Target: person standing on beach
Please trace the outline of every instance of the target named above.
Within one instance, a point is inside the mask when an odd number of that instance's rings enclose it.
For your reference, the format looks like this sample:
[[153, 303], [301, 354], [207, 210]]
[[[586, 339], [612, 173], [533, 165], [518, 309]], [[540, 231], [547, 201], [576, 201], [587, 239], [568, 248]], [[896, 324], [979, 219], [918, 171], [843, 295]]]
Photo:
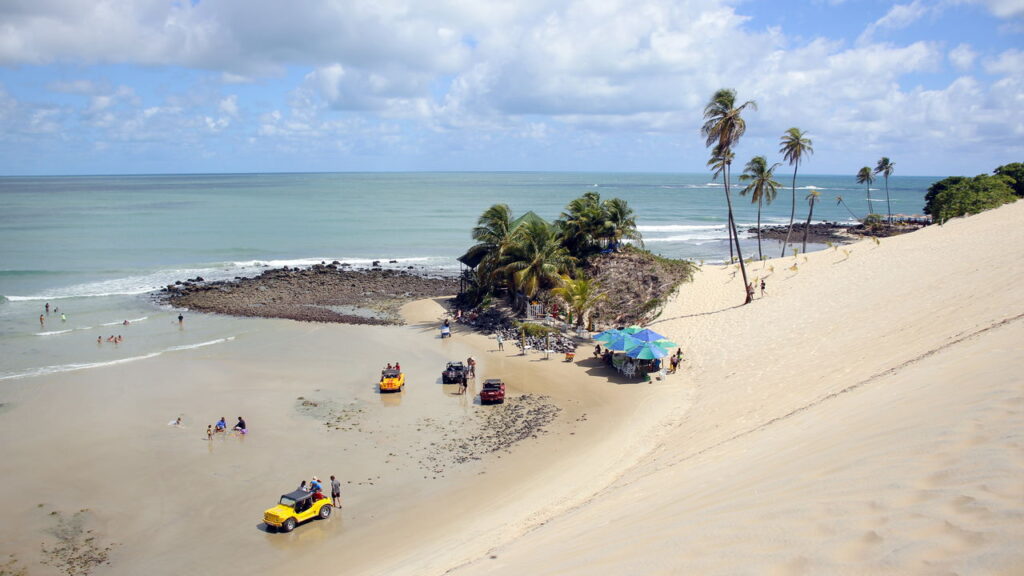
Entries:
[[341, 485], [334, 475], [330, 476], [331, 484], [331, 492], [332, 502], [335, 507], [340, 508], [342, 507], [340, 497], [340, 489]]
[[207, 434], [207, 438], [212, 441], [214, 433], [212, 425], [208, 425]]
[[503, 344], [504, 340], [502, 335], [499, 331], [496, 336], [497, 343], [498, 349], [499, 351], [503, 351]]
[[467, 358], [468, 373], [469, 377], [475, 378], [475, 370], [476, 362], [474, 358], [471, 356]]
[[765, 281], [763, 278], [760, 282], [760, 295], [762, 298], [765, 294], [765, 290], [766, 286]]
[[179, 326], [182, 326], [183, 324], [183, 316], [180, 312], [177, 318]]

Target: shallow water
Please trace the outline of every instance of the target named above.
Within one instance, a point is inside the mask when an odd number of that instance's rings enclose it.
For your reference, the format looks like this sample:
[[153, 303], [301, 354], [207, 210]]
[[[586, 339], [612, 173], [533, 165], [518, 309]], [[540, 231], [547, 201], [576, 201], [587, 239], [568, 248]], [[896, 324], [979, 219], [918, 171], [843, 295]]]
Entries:
[[[590, 190], [629, 201], [648, 249], [666, 256], [718, 262], [728, 257], [723, 188], [704, 174], [498, 173], [347, 173], [343, 174], [278, 174], [0, 178], [0, 344], [6, 352], [0, 360], [0, 380], [98, 366], [166, 353], [180, 346], [216, 345], [244, 332], [246, 324], [235, 319], [187, 314], [183, 327], [176, 322], [177, 312], [155, 305], [147, 294], [175, 281], [198, 276], [213, 280], [255, 275], [267, 267], [303, 265], [336, 260], [363, 267], [378, 259], [386, 266], [452, 274], [460, 267], [455, 259], [471, 244], [470, 231], [481, 212], [494, 203], [508, 203], [516, 214], [531, 210], [550, 221], [556, 219], [569, 201]], [[851, 215], [834, 200], [841, 194], [853, 210], [863, 214], [866, 204], [864, 191], [851, 176], [805, 176], [798, 180], [798, 218], [807, 213], [803, 196], [813, 187], [822, 193], [814, 219], [847, 221]], [[890, 180], [893, 213], [920, 213], [926, 188], [935, 178], [895, 177]], [[789, 222], [788, 190], [779, 190], [779, 199], [763, 211], [763, 224]], [[734, 202], [740, 227], [756, 222], [756, 207], [738, 195]], [[104, 340], [120, 333], [125, 341], [116, 347]], [[744, 256], [752, 254], [757, 242], [747, 237]], [[778, 242], [765, 242], [766, 252], [778, 253]], [[47, 301], [51, 304], [51, 315], [38, 322]], [[878, 200], [885, 192], [872, 191], [876, 206]]]

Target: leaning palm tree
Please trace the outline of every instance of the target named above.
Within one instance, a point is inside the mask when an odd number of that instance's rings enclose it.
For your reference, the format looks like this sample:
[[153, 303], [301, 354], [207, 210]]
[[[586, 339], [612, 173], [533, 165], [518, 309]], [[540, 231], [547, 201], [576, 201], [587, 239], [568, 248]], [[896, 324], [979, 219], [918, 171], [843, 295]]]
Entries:
[[[735, 156], [733, 152], [729, 150], [722, 154], [717, 145], [713, 150], [711, 158], [707, 161], [707, 166], [712, 169], [713, 180], [717, 180], [718, 177], [724, 173], [727, 165], [731, 163]], [[733, 245], [732, 222], [732, 214], [730, 213], [727, 222], [727, 233], [730, 256], [729, 263], [735, 260]]]
[[812, 190], [806, 197], [809, 204], [809, 212], [807, 221], [805, 226], [802, 247], [802, 252], [806, 253], [806, 248], [807, 240], [810, 229], [814, 206], [817, 199], [820, 195], [820, 192], [816, 190]]
[[781, 137], [779, 151], [787, 162], [794, 167], [792, 186], [791, 216], [786, 238], [782, 246], [781, 256], [784, 256], [794, 224], [796, 203], [795, 186], [798, 167], [805, 154], [813, 154], [812, 142], [798, 127], [792, 127]]
[[512, 241], [505, 251], [505, 265], [500, 269], [504, 272], [511, 274], [515, 287], [528, 298], [535, 296], [540, 289], [555, 287], [561, 282], [560, 274], [572, 269], [573, 260], [562, 244], [561, 240], [554, 227], [540, 221], [531, 221], [518, 226], [514, 231]]
[[882, 157], [878, 162], [874, 170], [875, 174], [882, 174], [885, 181], [885, 186], [887, 205], [888, 222], [891, 226], [892, 220], [891, 203], [888, 188], [888, 179], [894, 170], [894, 163], [890, 161], [888, 157]]
[[870, 189], [870, 185], [875, 181], [871, 168], [867, 166], [864, 166], [857, 172], [856, 179], [857, 183], [862, 183], [866, 185], [867, 203], [867, 216], [873, 213], [871, 202]]
[[757, 230], [759, 260], [764, 260], [761, 241], [761, 213], [763, 204], [769, 204], [775, 199], [779, 183], [774, 180], [774, 170], [782, 164], [776, 163], [769, 168], [765, 156], [756, 156], [746, 164], [743, 174], [739, 178], [740, 182], [751, 182], [739, 193], [745, 196], [748, 192], [752, 193], [751, 201], [758, 203]]
[[590, 280], [584, 277], [574, 279], [566, 275], [562, 277], [560, 286], [552, 289], [551, 293], [562, 299], [573, 313], [576, 327], [583, 327], [586, 315], [596, 304], [606, 299], [608, 294], [600, 291], [600, 284], [594, 280]]
[[712, 148], [714, 157], [722, 158], [724, 183], [728, 209], [728, 219], [741, 269], [746, 304], [753, 300], [750, 292], [747, 288], [748, 282], [735, 223], [731, 201], [729, 175], [733, 148], [745, 132], [745, 122], [742, 117], [742, 113], [746, 108], [757, 109], [755, 101], [748, 101], [737, 107], [735, 91], [730, 89], [718, 89], [704, 108], [704, 123], [700, 133], [706, 138], [706, 146]]
[[841, 195], [837, 195], [837, 205], [842, 205], [851, 215], [854, 220], [860, 220], [860, 218], [856, 216], [845, 202]]

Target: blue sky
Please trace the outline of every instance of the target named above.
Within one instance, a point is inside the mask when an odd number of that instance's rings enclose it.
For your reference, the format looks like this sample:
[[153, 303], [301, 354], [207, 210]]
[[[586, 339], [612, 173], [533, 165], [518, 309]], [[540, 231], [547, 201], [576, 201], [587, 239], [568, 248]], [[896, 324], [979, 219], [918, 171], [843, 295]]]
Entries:
[[902, 4], [869, 0], [629, 0], [470, 2], [465, 0], [281, 1], [38, 0], [0, 3], [0, 175], [314, 171], [509, 170], [701, 172], [709, 155], [699, 134], [704, 105], [716, 89], [727, 86], [759, 106], [746, 115], [747, 133], [735, 152], [738, 165], [760, 153], [777, 162], [778, 138], [791, 125], [807, 131], [816, 151], [800, 168], [807, 173], [850, 174], [886, 155], [896, 163], [896, 174], [940, 176], [989, 172], [997, 165], [1024, 160], [1024, 0], [911, 0]]

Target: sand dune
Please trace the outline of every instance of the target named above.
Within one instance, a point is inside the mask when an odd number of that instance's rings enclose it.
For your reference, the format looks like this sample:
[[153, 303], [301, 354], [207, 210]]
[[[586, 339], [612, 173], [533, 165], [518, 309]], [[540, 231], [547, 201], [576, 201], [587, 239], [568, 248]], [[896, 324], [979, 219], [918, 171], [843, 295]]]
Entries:
[[[767, 294], [747, 307], [735, 268], [708, 265], [680, 292], [653, 328], [683, 345], [685, 368], [665, 381], [623, 380], [583, 352], [574, 363], [495, 349], [493, 341], [458, 327], [455, 339], [437, 338], [440, 303], [426, 300], [405, 309], [410, 327], [321, 326], [276, 320], [237, 320], [238, 338], [121, 365], [5, 382], [0, 396], [0, 457], [0, 505], [9, 521], [0, 527], [0, 554], [34, 574], [56, 572], [61, 566], [45, 565], [61, 522], [79, 523], [82, 546], [109, 546], [109, 560], [95, 574], [183, 574], [299, 572], [359, 574], [847, 574], [1024, 573], [1024, 384], [1024, 309], [1017, 288], [1024, 285], [1024, 203], [900, 237], [750, 266], [750, 275], [767, 280]], [[511, 393], [543, 396], [561, 411], [544, 433], [466, 464], [444, 464], [449, 445], [486, 411], [437, 377], [446, 360], [476, 355], [482, 377], [505, 377]], [[311, 523], [289, 534], [270, 534], [261, 528], [261, 511], [309, 474], [340, 474], [346, 506], [328, 521]], [[398, 358], [411, 379], [405, 394], [376, 394], [376, 370]], [[205, 439], [205, 424], [243, 413], [253, 432], [244, 438]], [[167, 427], [168, 419], [185, 413], [186, 427]]]
[[1019, 375], [1024, 361], [1024, 308], [1018, 290], [1024, 285], [1023, 202], [1001, 209], [904, 236], [750, 266], [750, 276], [767, 278], [767, 294], [749, 306], [736, 307], [742, 296], [741, 282], [733, 268], [707, 266], [679, 295], [653, 327], [682, 344], [688, 356], [681, 386], [692, 390], [690, 409], [663, 423], [664, 436], [643, 460], [589, 500], [452, 571], [456, 574], [617, 574], [1024, 573], [1024, 385]]

